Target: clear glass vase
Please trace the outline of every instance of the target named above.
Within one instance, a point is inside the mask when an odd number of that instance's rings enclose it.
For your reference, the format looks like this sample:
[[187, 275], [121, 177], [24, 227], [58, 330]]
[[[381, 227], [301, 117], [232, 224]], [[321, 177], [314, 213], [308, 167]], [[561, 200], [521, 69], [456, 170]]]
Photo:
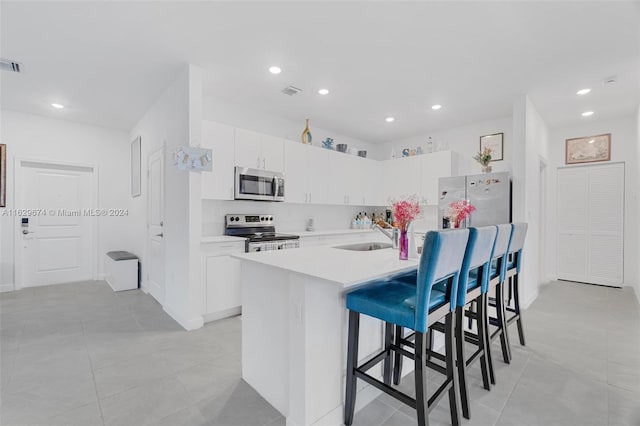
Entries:
[[402, 260], [408, 260], [409, 248], [408, 234], [407, 229], [401, 229], [400, 231], [399, 242], [398, 247], [399, 245], [399, 259]]

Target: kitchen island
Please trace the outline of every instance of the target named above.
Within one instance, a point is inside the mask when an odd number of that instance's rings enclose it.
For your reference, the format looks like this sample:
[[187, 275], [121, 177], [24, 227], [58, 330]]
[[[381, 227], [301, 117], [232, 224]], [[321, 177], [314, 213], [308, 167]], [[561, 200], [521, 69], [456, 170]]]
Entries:
[[[348, 316], [345, 306], [345, 294], [375, 279], [383, 279], [416, 270], [418, 260], [399, 261], [397, 249], [383, 249], [371, 251], [352, 251], [326, 246], [267, 252], [238, 254], [233, 256], [241, 261], [242, 301], [242, 361], [243, 379], [285, 416], [289, 426], [316, 425], [343, 425], [344, 389]], [[381, 349], [383, 342], [383, 324], [378, 320], [364, 316], [361, 318], [359, 359], [364, 360]], [[359, 381], [356, 411], [379, 395], [378, 390]]]

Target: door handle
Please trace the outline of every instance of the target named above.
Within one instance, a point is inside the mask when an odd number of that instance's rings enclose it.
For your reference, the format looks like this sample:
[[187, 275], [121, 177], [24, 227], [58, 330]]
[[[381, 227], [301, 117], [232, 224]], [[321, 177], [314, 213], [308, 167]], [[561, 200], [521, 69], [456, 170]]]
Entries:
[[161, 234], [154, 235], [157, 237], [163, 238], [163, 233], [159, 233]]
[[27, 235], [31, 233], [31, 232], [25, 229], [23, 231], [22, 229], [22, 234], [25, 235]]

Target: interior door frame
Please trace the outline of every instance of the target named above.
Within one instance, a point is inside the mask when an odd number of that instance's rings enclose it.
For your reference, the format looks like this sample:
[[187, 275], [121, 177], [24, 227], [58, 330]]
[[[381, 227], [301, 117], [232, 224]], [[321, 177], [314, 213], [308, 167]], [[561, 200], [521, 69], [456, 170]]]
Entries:
[[[154, 156], [159, 154], [161, 160], [162, 168], [161, 190], [160, 192], [162, 199], [161, 203], [163, 216], [161, 222], [163, 227], [164, 217], [164, 204], [165, 168], [166, 164], [165, 153], [165, 148], [164, 146], [148, 154], [146, 164], [147, 162], [147, 171], [146, 169], [147, 183], [146, 185], [147, 189], [147, 209], [145, 221], [146, 221], [146, 252], [148, 257], [146, 263], [150, 266], [151, 246], [151, 221], [150, 217], [152, 208], [151, 189], [151, 178], [150, 174], [151, 168], [151, 161]], [[166, 291], [166, 282], [163, 277], [162, 290], [162, 300], [157, 301], [164, 307], [164, 303]], [[146, 288], [144, 289], [145, 293], [151, 292], [151, 287], [149, 283], [149, 270], [147, 270], [145, 275], [146, 279]], [[163, 257], [165, 253], [164, 238], [163, 240]], [[155, 298], [152, 293], [151, 295]]]
[[[23, 208], [23, 171], [26, 166], [22, 163], [29, 163], [40, 164], [44, 169], [48, 166], [53, 169], [57, 167], [63, 170], [71, 167], [87, 169], [91, 169], [90, 173], [92, 180], [92, 186], [91, 209], [98, 209], [99, 191], [98, 179], [99, 173], [99, 166], [92, 164], [74, 163], [22, 157], [14, 157], [14, 205], [17, 208]], [[21, 241], [21, 217], [16, 216], [14, 223], [14, 282], [15, 290], [19, 290], [23, 288], [23, 263]], [[91, 216], [90, 221], [92, 241], [92, 263], [91, 267], [93, 280], [98, 280], [98, 216]]]

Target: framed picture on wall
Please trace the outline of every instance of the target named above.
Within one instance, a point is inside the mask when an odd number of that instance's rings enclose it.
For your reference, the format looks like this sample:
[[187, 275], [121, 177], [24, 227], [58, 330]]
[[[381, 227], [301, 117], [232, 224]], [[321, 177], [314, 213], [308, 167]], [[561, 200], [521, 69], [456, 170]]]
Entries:
[[495, 134], [486, 135], [480, 137], [480, 152], [482, 152], [487, 148], [491, 149], [492, 155], [492, 161], [499, 161], [504, 159], [503, 154], [503, 145], [504, 133], [497, 133]]
[[575, 164], [608, 161], [611, 159], [611, 134], [602, 134], [600, 135], [567, 139], [565, 143], [565, 164]]
[[137, 197], [141, 195], [141, 138], [139, 135], [131, 144], [131, 193], [132, 197]]
[[6, 144], [0, 144], [0, 207], [6, 207]]

